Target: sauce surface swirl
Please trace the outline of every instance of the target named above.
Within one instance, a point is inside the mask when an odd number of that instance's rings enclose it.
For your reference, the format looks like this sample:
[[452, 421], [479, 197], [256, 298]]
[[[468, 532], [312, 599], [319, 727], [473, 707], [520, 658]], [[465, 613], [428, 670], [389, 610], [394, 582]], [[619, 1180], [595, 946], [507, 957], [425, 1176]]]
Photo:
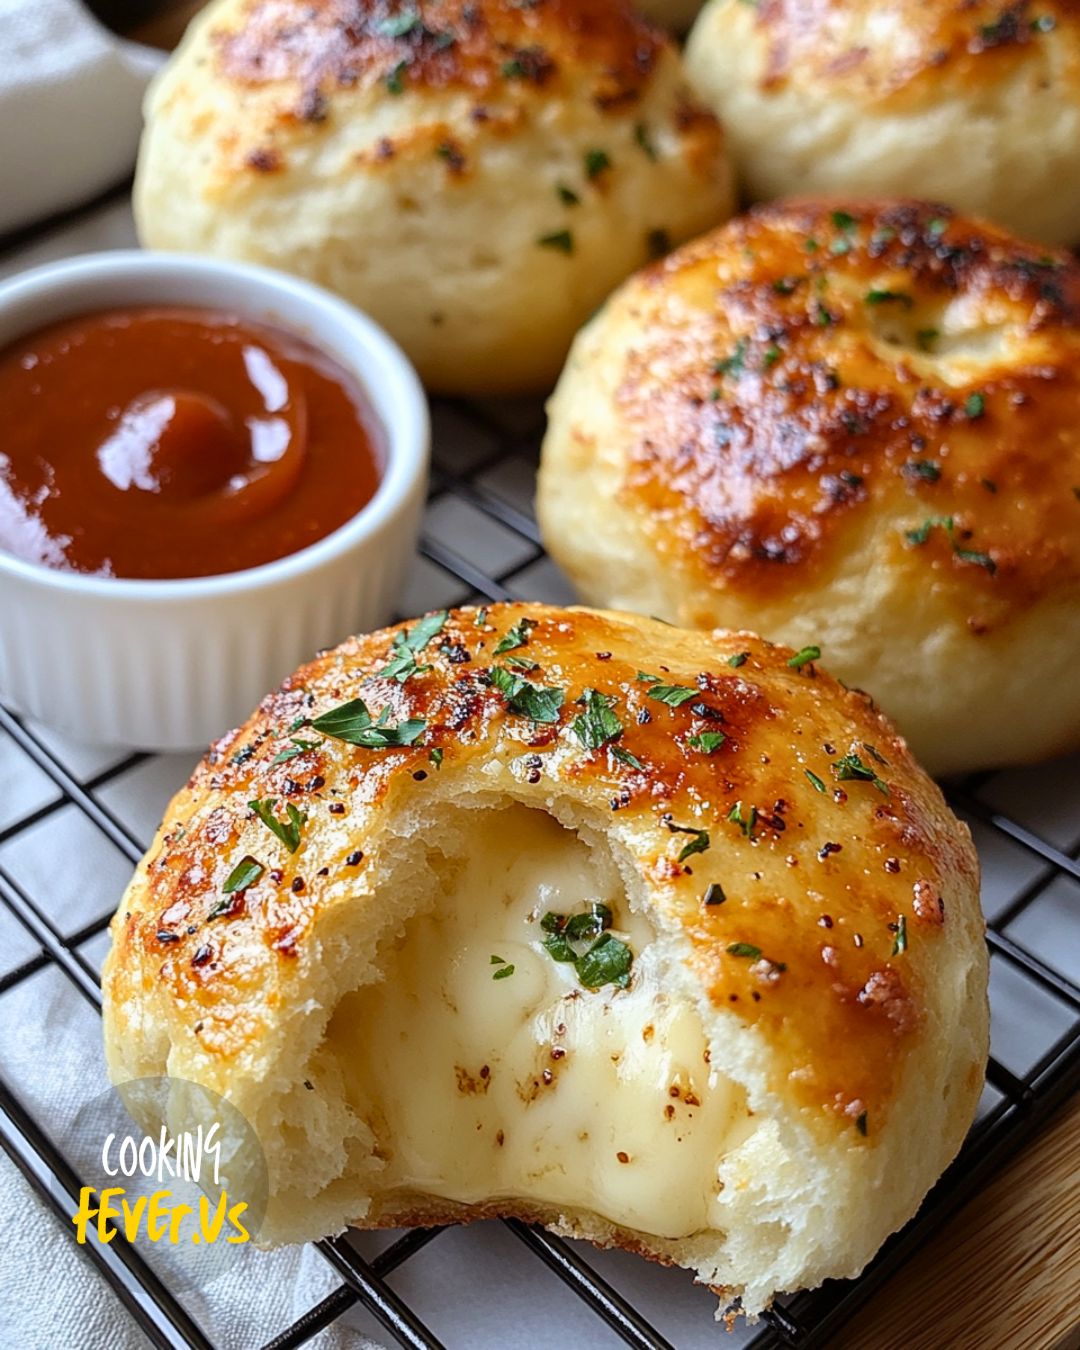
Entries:
[[128, 578], [180, 579], [237, 572], [293, 554], [340, 528], [373, 497], [381, 475], [383, 455], [377, 424], [358, 379], [298, 335], [223, 312], [177, 306], [102, 311], [67, 319], [18, 340], [0, 353], [0, 399], [6, 430], [0, 449], [0, 549], [55, 570]]

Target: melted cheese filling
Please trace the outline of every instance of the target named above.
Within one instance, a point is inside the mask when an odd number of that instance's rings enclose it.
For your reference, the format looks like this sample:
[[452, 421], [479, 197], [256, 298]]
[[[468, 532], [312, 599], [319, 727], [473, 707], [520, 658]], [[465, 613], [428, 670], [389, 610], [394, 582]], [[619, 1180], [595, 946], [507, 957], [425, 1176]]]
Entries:
[[[383, 980], [346, 996], [335, 1012], [327, 1035], [344, 1072], [350, 1103], [373, 1129], [383, 1168], [374, 1184], [380, 1195], [422, 1195], [469, 1203], [511, 1200], [585, 1209], [625, 1227], [672, 1239], [718, 1226], [718, 1163], [754, 1130], [742, 1090], [710, 1068], [703, 1030], [695, 1011], [668, 998], [656, 972], [649, 922], [628, 911], [618, 871], [545, 813], [516, 807], [496, 812], [469, 811], [465, 857], [429, 856], [439, 891], [432, 909], [412, 917], [380, 957]], [[545, 913], [577, 914], [599, 899], [613, 910], [613, 934], [628, 943], [635, 957], [630, 988], [583, 989], [572, 964], [555, 962], [545, 949], [540, 921]], [[493, 978], [510, 964], [514, 973]]]

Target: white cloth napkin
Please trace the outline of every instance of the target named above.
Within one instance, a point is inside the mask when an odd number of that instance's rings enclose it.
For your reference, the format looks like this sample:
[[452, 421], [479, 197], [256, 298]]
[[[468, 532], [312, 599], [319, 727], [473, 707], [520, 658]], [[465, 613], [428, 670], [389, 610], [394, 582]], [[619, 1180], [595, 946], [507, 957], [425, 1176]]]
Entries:
[[[12, 1163], [0, 1151], [0, 1346], [14, 1350], [51, 1350], [68, 1346], [80, 1350], [146, 1350], [149, 1342], [72, 1237], [72, 1229], [45, 1206]], [[0, 999], [0, 1075], [85, 1177], [90, 1173], [83, 1160], [99, 1154], [102, 1140], [88, 1121], [94, 1116], [91, 1104], [106, 1084], [98, 1016], [59, 972], [46, 970]], [[162, 1263], [169, 1251], [143, 1242], [136, 1243], [140, 1254], [153, 1265], [218, 1350], [255, 1350], [339, 1286], [340, 1279], [313, 1247], [293, 1247], [269, 1253], [247, 1246], [230, 1248], [225, 1269], [207, 1281], [199, 1278], [197, 1268], [181, 1272]], [[314, 1350], [379, 1350], [368, 1338], [338, 1320], [308, 1343]], [[0, 925], [0, 942], [8, 954], [14, 934], [10, 920]], [[97, 939], [95, 956], [104, 951], [104, 939]]]
[[141, 100], [147, 82], [163, 59], [161, 52], [120, 40], [100, 25], [77, 0], [0, 0], [0, 232], [11, 230], [84, 201], [122, 180], [134, 163], [141, 123]]

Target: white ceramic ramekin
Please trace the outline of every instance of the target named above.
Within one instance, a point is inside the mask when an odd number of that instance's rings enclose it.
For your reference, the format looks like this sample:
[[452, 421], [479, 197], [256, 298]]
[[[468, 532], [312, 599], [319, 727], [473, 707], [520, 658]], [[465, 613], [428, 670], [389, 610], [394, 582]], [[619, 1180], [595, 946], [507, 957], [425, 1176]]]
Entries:
[[55, 320], [109, 307], [172, 304], [217, 308], [287, 328], [309, 339], [359, 378], [384, 432], [385, 468], [375, 496], [358, 514], [326, 538], [282, 560], [236, 573], [190, 580], [133, 580], [93, 577], [51, 570], [0, 552], [0, 701], [86, 742], [158, 749], [201, 747], [245, 718], [261, 698], [303, 660], [354, 632], [378, 626], [388, 618], [414, 549], [425, 490], [430, 435], [426, 402], [418, 378], [403, 353], [373, 321], [332, 295], [306, 282], [264, 268], [184, 256], [124, 251], [79, 257], [33, 270], [0, 284], [0, 347]]

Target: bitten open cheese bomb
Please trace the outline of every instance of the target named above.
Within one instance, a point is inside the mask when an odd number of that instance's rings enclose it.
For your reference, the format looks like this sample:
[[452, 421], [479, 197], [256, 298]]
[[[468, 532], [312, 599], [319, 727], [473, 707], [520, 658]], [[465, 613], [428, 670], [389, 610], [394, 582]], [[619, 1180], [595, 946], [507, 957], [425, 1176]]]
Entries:
[[700, 15], [687, 45], [687, 67], [696, 89], [729, 124], [731, 150], [743, 188], [755, 199], [810, 193], [913, 195], [934, 198], [1047, 242], [1074, 244], [1080, 241], [1080, 10], [1072, 0], [1007, 3], [997, 0], [771, 0], [710, 0]]
[[695, 242], [627, 283], [580, 335], [552, 402], [539, 489], [540, 517], [547, 545], [587, 601], [654, 614], [690, 627], [748, 627], [794, 646], [820, 644], [831, 672], [876, 697], [928, 769], [938, 773], [1042, 758], [1080, 746], [1080, 271], [1075, 261], [931, 205], [804, 202], [764, 207]]
[[643, 262], [730, 215], [733, 183], [719, 126], [688, 94], [677, 48], [621, 0], [295, 0], [215, 0], [198, 18], [150, 94], [134, 198], [140, 234], [145, 244], [270, 264], [325, 285], [369, 313], [400, 342], [430, 388], [446, 392], [511, 392], [551, 388], [575, 331], [614, 286]]
[[959, 1146], [978, 1100], [987, 1045], [986, 958], [972, 841], [884, 718], [817, 668], [813, 659], [746, 634], [685, 632], [632, 616], [512, 604], [444, 613], [348, 642], [298, 671], [244, 726], [219, 741], [174, 803], [117, 912], [104, 982], [109, 1067], [115, 1082], [165, 1074], [224, 1093], [260, 1135], [270, 1171], [270, 1201], [262, 1241], [295, 1241], [340, 1230], [512, 1215], [689, 1268], [753, 1315], [777, 1292], [855, 1273], [915, 1207]]

